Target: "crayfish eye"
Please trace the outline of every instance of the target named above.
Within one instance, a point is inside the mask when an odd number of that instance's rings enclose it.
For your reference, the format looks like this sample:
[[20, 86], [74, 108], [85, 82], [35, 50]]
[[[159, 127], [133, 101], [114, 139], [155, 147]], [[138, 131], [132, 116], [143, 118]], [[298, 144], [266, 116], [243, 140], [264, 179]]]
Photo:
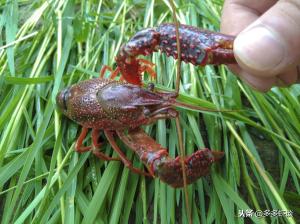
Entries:
[[57, 103], [60, 109], [64, 110], [65, 112], [67, 109], [67, 102], [70, 90], [70, 88], [67, 88], [63, 90], [59, 93], [58, 94], [56, 98]]
[[153, 92], [155, 87], [154, 83], [149, 83], [147, 87], [148, 90], [152, 92]]
[[63, 98], [63, 106], [64, 110], [67, 110], [67, 98], [69, 94], [69, 88], [68, 88], [64, 91]]
[[146, 117], [150, 115], [151, 113], [151, 112], [148, 108], [144, 107], [143, 112]]

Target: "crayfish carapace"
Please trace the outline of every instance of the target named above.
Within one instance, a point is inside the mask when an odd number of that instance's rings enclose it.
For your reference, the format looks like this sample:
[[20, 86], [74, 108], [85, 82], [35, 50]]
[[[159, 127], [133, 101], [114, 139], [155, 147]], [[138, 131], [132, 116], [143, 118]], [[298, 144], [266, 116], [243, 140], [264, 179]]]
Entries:
[[[176, 118], [179, 114], [173, 107], [180, 106], [190, 107], [189, 106], [176, 100], [177, 94], [157, 91], [153, 85], [149, 85], [148, 89], [144, 89], [138, 86], [115, 80], [95, 78], [87, 80], [69, 87], [61, 91], [57, 96], [57, 104], [66, 116], [83, 126], [83, 130], [78, 139], [75, 147], [77, 151], [82, 152], [91, 150], [95, 155], [104, 160], [120, 160], [131, 170], [137, 173], [160, 178], [164, 182], [174, 187], [184, 187], [182, 166], [180, 156], [174, 159], [169, 157], [167, 150], [160, 145], [144, 132], [141, 126], [151, 124], [160, 119]], [[207, 149], [197, 151], [191, 155], [184, 158], [184, 171], [186, 175], [187, 184], [192, 183], [202, 176], [208, 174], [211, 164], [223, 157], [224, 153], [219, 151], [212, 151]], [[149, 173], [145, 172], [133, 167], [131, 163], [126, 157], [114, 140], [115, 133], [128, 147], [132, 149], [148, 169]], [[119, 158], [112, 158], [99, 151], [101, 145], [98, 141], [99, 133], [102, 129], [113, 149], [119, 154]], [[88, 129], [92, 129], [92, 146], [88, 147], [83, 147], [83, 141], [87, 133]]]

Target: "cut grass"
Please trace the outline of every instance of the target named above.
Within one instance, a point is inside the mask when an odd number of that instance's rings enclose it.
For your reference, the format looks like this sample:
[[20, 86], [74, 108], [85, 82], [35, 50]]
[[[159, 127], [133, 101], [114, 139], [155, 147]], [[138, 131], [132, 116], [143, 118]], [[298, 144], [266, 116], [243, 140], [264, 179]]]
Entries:
[[[77, 154], [73, 150], [80, 127], [60, 114], [55, 107], [55, 96], [62, 87], [96, 76], [103, 64], [114, 66], [114, 58], [121, 45], [140, 29], [166, 22], [172, 22], [172, 13], [168, 1], [57, 1], [9, 1], [1, 4], [0, 29], [4, 38], [1, 42], [0, 55], [0, 213], [1, 223], [179, 223], [188, 223], [182, 190], [174, 189], [157, 180], [148, 179], [129, 172], [121, 163], [100, 161], [89, 153]], [[300, 150], [300, 85], [286, 89], [274, 88], [266, 94], [255, 92], [241, 82], [223, 66], [216, 67], [210, 66], [203, 68], [182, 64], [182, 75], [179, 100], [211, 109], [233, 109], [235, 112], [202, 112], [179, 108], [186, 154], [190, 154], [198, 148], [207, 147], [224, 151], [226, 156], [219, 164], [213, 166], [210, 176], [201, 179], [187, 188], [193, 221], [197, 223], [244, 223], [244, 219], [237, 217], [239, 210], [293, 210], [294, 217], [251, 218], [254, 223], [296, 223], [300, 218], [299, 204]], [[223, 2], [219, 0], [213, 1], [176, 1], [179, 22], [218, 31], [220, 13]], [[144, 129], [168, 150], [174, 158], [178, 153], [177, 132], [175, 122], [162, 120]], [[176, 61], [159, 53], [155, 53], [147, 58], [156, 64], [157, 87], [166, 90], [175, 89]], [[119, 142], [127, 156], [132, 159], [137, 167], [142, 165], [123, 144]], [[113, 152], [108, 143], [103, 148], [107, 154]], [[270, 169], [270, 164], [277, 169]]]

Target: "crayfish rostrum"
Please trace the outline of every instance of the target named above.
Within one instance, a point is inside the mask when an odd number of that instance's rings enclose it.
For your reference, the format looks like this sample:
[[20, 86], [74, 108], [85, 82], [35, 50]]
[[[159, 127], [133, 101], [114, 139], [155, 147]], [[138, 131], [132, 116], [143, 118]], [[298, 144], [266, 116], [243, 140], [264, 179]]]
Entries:
[[[169, 157], [167, 150], [160, 145], [144, 132], [141, 126], [151, 124], [160, 119], [175, 118], [180, 114], [173, 108], [176, 106], [188, 106], [176, 100], [177, 94], [158, 91], [154, 89], [154, 85], [150, 84], [147, 89], [134, 85], [120, 81], [108, 79], [94, 78], [69, 87], [61, 91], [57, 96], [57, 105], [66, 116], [83, 126], [82, 131], [78, 139], [75, 147], [78, 152], [82, 152], [90, 150], [98, 157], [105, 160], [120, 160], [131, 170], [137, 173], [159, 178], [164, 182], [174, 187], [184, 187], [182, 167], [180, 156], [174, 159]], [[186, 174], [187, 185], [192, 183], [202, 176], [208, 174], [211, 164], [223, 157], [223, 152], [204, 149], [195, 152], [191, 155], [184, 158], [184, 170]], [[115, 134], [130, 148], [134, 151], [147, 168], [149, 172], [145, 172], [133, 167], [131, 163], [126, 157], [116, 143], [114, 139]], [[112, 147], [118, 154], [120, 158], [113, 158], [106, 155], [99, 150], [101, 145], [98, 141], [99, 133], [102, 129]], [[84, 147], [82, 143], [87, 133], [88, 129], [92, 129], [92, 145], [88, 147]]]

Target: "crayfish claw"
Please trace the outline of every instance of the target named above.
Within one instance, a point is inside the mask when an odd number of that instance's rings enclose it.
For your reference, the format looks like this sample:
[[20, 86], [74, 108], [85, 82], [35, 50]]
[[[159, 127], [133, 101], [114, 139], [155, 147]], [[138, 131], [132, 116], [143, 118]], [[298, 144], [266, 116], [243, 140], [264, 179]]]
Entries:
[[213, 154], [214, 162], [221, 160], [224, 156], [224, 152], [220, 151], [213, 151], [212, 149], [211, 153]]
[[[200, 150], [185, 158], [183, 158], [184, 162], [184, 171], [186, 174], [187, 184], [191, 184], [197, 180], [201, 177], [206, 175], [209, 173], [212, 163], [222, 158], [225, 153], [221, 152], [212, 151], [208, 149]], [[159, 160], [155, 160], [153, 165], [154, 173], [164, 182], [176, 188], [180, 187], [184, 187], [183, 174], [181, 160], [179, 156], [175, 159], [171, 159], [170, 157], [166, 157]]]
[[[124, 132], [116, 131], [121, 140], [138, 155], [141, 160], [147, 167], [150, 173], [152, 173], [162, 181], [169, 185], [176, 188], [180, 187], [184, 187], [182, 166], [180, 156], [174, 159], [170, 157], [166, 149], [156, 142], [141, 129], [138, 129], [130, 131], [127, 136]], [[205, 149], [197, 151], [191, 155], [183, 158], [184, 162], [184, 171], [186, 174], [187, 184], [191, 184], [201, 177], [206, 175], [210, 172], [210, 167], [214, 162], [220, 160], [224, 156], [223, 152], [208, 150], [210, 149]]]

